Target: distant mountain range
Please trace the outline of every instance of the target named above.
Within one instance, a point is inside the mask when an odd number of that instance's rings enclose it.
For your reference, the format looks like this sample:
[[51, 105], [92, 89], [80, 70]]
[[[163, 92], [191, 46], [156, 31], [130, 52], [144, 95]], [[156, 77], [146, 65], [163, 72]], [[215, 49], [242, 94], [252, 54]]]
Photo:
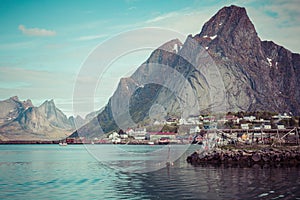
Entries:
[[[184, 43], [176, 39], [166, 43], [152, 53], [146, 62], [141, 65], [131, 77], [121, 79], [115, 92], [102, 112], [78, 130], [71, 136], [96, 136], [117, 129], [128, 127], [148, 119], [153, 105], [160, 105], [169, 116], [182, 114], [182, 110], [187, 108], [181, 105], [195, 105], [194, 109], [187, 109], [193, 114], [198, 114], [202, 112], [222, 111], [264, 111], [291, 112], [295, 115], [300, 115], [300, 55], [292, 52], [283, 47], [278, 45], [271, 41], [261, 41], [244, 7], [230, 6], [221, 9], [204, 25], [200, 33], [194, 36], [189, 35]], [[168, 72], [161, 69], [158, 65], [170, 67], [174, 73], [179, 73], [185, 81], [178, 80], [180, 76], [174, 75], [174, 80], [169, 81]], [[184, 85], [184, 81], [188, 82], [189, 88]], [[197, 105], [192, 103], [192, 99], [196, 101]], [[159, 81], [168, 79], [164, 83]], [[176, 91], [171, 90], [176, 87]]]
[[11, 140], [54, 140], [63, 139], [70, 135], [75, 129], [74, 122], [74, 118], [67, 118], [65, 114], [56, 107], [53, 100], [48, 101], [48, 100], [38, 107], [33, 106], [32, 102], [29, 100], [24, 101], [20, 101], [18, 97], [16, 96], [0, 102], [0, 140], [4, 141]]

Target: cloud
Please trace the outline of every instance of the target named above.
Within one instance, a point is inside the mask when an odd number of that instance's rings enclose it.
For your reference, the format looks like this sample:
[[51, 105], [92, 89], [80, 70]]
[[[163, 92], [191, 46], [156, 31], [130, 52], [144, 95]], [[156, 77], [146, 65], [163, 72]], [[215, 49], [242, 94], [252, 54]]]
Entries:
[[26, 41], [24, 42], [18, 42], [8, 43], [4, 43], [0, 44], [0, 50], [5, 50], [18, 49], [27, 48], [25, 49], [32, 48], [35, 44], [31, 41]]
[[177, 16], [178, 16], [179, 13], [175, 12], [171, 12], [166, 14], [160, 15], [152, 19], [147, 20], [146, 23], [153, 23], [157, 22], [170, 18]]
[[102, 38], [108, 36], [105, 34], [102, 34], [98, 35], [91, 35], [78, 37], [76, 40], [81, 41], [85, 41], [97, 39]]
[[19, 25], [18, 29], [24, 34], [30, 36], [55, 36], [56, 34], [56, 32], [51, 30], [49, 30], [38, 28], [27, 28], [23, 25]]

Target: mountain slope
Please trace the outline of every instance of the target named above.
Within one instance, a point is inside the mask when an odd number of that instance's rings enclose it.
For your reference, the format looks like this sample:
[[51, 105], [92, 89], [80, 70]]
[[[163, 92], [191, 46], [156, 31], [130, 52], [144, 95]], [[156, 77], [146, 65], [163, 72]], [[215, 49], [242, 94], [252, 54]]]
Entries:
[[178, 40], [171, 40], [153, 52], [147, 61], [141, 65], [131, 77], [121, 79], [117, 89], [102, 112], [90, 122], [77, 131], [81, 135], [96, 135], [120, 128], [132, 127], [143, 120], [151, 118], [151, 110], [154, 105], [160, 105], [166, 116], [184, 116], [206, 112], [249, 111], [261, 110], [283, 112], [292, 112], [296, 115], [300, 115], [300, 95], [298, 89], [300, 85], [300, 55], [292, 52], [270, 41], [261, 41], [245, 9], [237, 6], [229, 6], [221, 9], [204, 25], [200, 33], [194, 36], [189, 35], [183, 44]]
[[[230, 6], [222, 9], [205, 24], [200, 34], [194, 37], [201, 45], [207, 46], [210, 54], [217, 63], [218, 61], [218, 67], [222, 74], [228, 97], [229, 110], [244, 110], [249, 111], [260, 110], [264, 110], [282, 112], [293, 112], [298, 115], [300, 110], [299, 103], [299, 91], [296, 89], [299, 85], [299, 54], [294, 54], [288, 50], [270, 41], [261, 41], [257, 35], [255, 29], [244, 8], [234, 6]], [[218, 35], [213, 41], [204, 37], [206, 36]]]
[[33, 106], [30, 100], [24, 101], [20, 101], [17, 96], [0, 102], [0, 140], [55, 140], [64, 138], [70, 134], [74, 129], [63, 112], [56, 108], [53, 100], [49, 101], [45, 101], [41, 106], [37, 107]]

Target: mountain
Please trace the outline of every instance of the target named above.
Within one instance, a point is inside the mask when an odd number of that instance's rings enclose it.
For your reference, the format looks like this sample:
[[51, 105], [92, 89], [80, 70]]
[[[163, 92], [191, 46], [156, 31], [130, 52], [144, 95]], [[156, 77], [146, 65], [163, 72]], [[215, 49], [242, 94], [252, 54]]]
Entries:
[[300, 93], [299, 89], [300, 83], [300, 55], [292, 52], [270, 41], [262, 41], [258, 36], [254, 26], [247, 14], [245, 8], [232, 5], [221, 9], [203, 26], [201, 32], [195, 36], [189, 35], [183, 44], [177, 39], [171, 40], [154, 51], [147, 60], [134, 73], [131, 77], [121, 79], [115, 92], [102, 112], [96, 117], [73, 134], [73, 136], [80, 135], [94, 136], [117, 129], [123, 129], [136, 126], [140, 122], [147, 120], [154, 120], [159, 114], [165, 118], [175, 116], [185, 117], [189, 115], [204, 113], [217, 113], [231, 111], [264, 111], [291, 112], [295, 115], [300, 115]]
[[69, 135], [74, 131], [74, 128], [64, 113], [57, 108], [56, 107], [53, 100], [48, 101], [48, 100], [38, 107], [34, 107], [30, 100], [24, 101], [20, 101], [16, 96], [0, 102], [0, 140], [4, 141], [11, 140], [55, 140], [62, 139]]
[[78, 114], [76, 117], [72, 116], [69, 117], [68, 120], [72, 127], [72, 128], [76, 129], [76, 127], [80, 127], [82, 126], [90, 120], [84, 119], [80, 116]]
[[[300, 109], [300, 97], [298, 88], [300, 84], [299, 73], [299, 64], [300, 58], [299, 54], [293, 53], [283, 47], [278, 45], [271, 41], [261, 41], [256, 32], [254, 26], [248, 17], [245, 9], [234, 6], [223, 8], [204, 25], [200, 34], [196, 35], [195, 38], [200, 44], [209, 48], [209, 52], [217, 63], [223, 76], [223, 80], [226, 87], [228, 98], [228, 102], [231, 110], [244, 110], [248, 111], [263, 110], [282, 112], [287, 112], [291, 111], [298, 116]], [[205, 35], [211, 36], [218, 35], [214, 40], [206, 40]]]

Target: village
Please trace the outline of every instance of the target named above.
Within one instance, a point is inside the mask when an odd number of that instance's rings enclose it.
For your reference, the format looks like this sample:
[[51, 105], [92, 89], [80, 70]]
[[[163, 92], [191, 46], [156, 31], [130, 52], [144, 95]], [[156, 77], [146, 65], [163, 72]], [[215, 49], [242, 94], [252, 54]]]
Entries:
[[211, 134], [215, 134], [216, 142], [224, 144], [237, 142], [248, 143], [272, 143], [276, 142], [283, 143], [292, 143], [299, 144], [299, 118], [286, 113], [280, 114], [265, 112], [258, 112], [246, 113], [242, 112], [234, 113], [229, 112], [225, 115], [208, 115], [190, 116], [186, 119], [181, 118], [171, 117], [163, 121], [155, 121], [150, 125], [134, 128], [130, 128], [123, 130], [114, 131], [101, 138], [87, 138], [83, 137], [75, 138], [67, 138], [67, 143], [72, 144], [80, 144], [84, 143], [97, 144], [148, 144], [152, 145], [157, 144], [186, 144], [197, 143], [201, 144], [204, 138]]

